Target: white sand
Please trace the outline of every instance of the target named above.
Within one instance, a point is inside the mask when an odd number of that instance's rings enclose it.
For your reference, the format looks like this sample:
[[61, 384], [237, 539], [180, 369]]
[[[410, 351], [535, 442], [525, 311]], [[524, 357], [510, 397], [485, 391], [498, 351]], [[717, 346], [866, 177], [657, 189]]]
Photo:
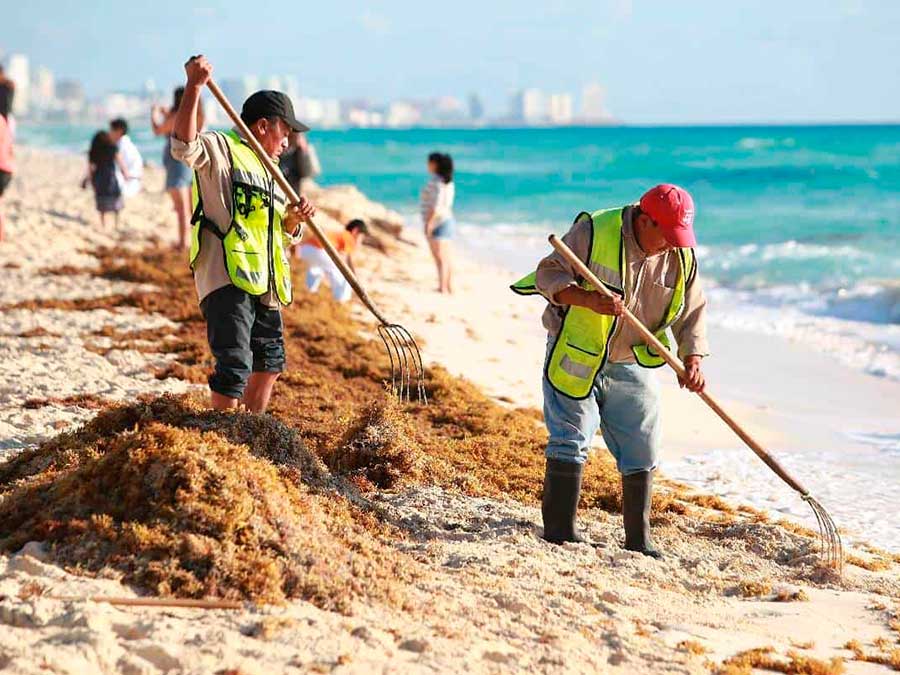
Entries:
[[[230, 669], [243, 673], [306, 672], [537, 672], [708, 673], [707, 657], [717, 662], [749, 647], [772, 646], [783, 654], [798, 643], [815, 643], [801, 652], [826, 657], [850, 654], [840, 648], [848, 640], [896, 639], [886, 625], [900, 592], [897, 568], [879, 574], [848, 567], [843, 586], [818, 586], [808, 578], [808, 564], [786, 565], [772, 561], [778, 551], [789, 557], [800, 551], [800, 540], [775, 526], [735, 526], [734, 537], [717, 542], [690, 533], [698, 522], [677, 518], [655, 530], [659, 545], [670, 554], [662, 563], [620, 550], [621, 518], [599, 511], [583, 514], [585, 529], [600, 546], [550, 546], [536, 537], [539, 509], [512, 502], [469, 498], [429, 487], [377, 497], [393, 521], [409, 528], [409, 539], [399, 545], [420, 561], [422, 576], [410, 589], [409, 611], [359, 604], [349, 618], [296, 601], [286, 607], [224, 611], [125, 609], [90, 602], [53, 600], [49, 596], [135, 595], [116, 580], [76, 577], [45, 561], [38, 545], [0, 561], [0, 668], [12, 673], [207, 673]], [[537, 321], [542, 303], [509, 295], [504, 273], [460, 261], [458, 295], [448, 299], [431, 292], [432, 267], [418, 236], [410, 232], [409, 254], [389, 259], [369, 254], [362, 276], [387, 313], [423, 336], [426, 356], [470, 377], [497, 397], [523, 405], [537, 405], [543, 337]], [[87, 392], [128, 399], [140, 392], [184, 389], [185, 383], [152, 380], [155, 356], [126, 351], [105, 357], [84, 350], [85, 333], [110, 323], [140, 328], [159, 325], [161, 318], [126, 313], [26, 312], [0, 312], [0, 355], [4, 362], [0, 393], [0, 446], [8, 454], [89, 416], [88, 412], [52, 406], [24, 412], [20, 406], [25, 398]], [[0, 245], [0, 264], [26, 258], [14, 291], [5, 275], [0, 303], [75, 291], [71, 278], [37, 275], [40, 267], [90, 263], [79, 249], [126, 240], [139, 244], [159, 220], [173, 228], [166, 198], [154, 191], [129, 204], [125, 228], [100, 234], [91, 219], [91, 198], [75, 188], [80, 168], [72, 159], [26, 150], [20, 157], [21, 173], [8, 194], [9, 242]], [[689, 411], [688, 395], [666, 391], [667, 445], [682, 454], [735, 444], [726, 432]], [[741, 390], [724, 388], [727, 397], [745, 401], [735, 406], [766, 439], [787, 438], [792, 428]], [[727, 595], [743, 579], [768, 580], [776, 587], [803, 588], [810, 602], [777, 603]], [[94, 281], [76, 286], [85, 296], [115, 292], [115, 287]], [[30, 203], [62, 205], [54, 216], [25, 208], [25, 189]], [[711, 651], [705, 656], [692, 655], [678, 645], [685, 640], [698, 641]], [[38, 324], [61, 337], [14, 338]], [[849, 663], [850, 673], [884, 672], [866, 664]], [[147, 179], [154, 190], [162, 183], [154, 170]], [[332, 193], [319, 199], [346, 199], [346, 194]]]

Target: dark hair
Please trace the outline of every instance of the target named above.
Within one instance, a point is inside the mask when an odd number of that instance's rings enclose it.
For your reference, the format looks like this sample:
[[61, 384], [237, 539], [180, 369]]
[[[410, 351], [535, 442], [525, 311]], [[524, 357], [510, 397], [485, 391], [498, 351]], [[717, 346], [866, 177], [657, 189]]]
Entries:
[[368, 232], [368, 228], [364, 220], [360, 219], [354, 219], [347, 223], [345, 227], [346, 231], [351, 232], [357, 229], [361, 230], [364, 234]]
[[[173, 91], [173, 103], [169, 114], [173, 114], [177, 112], [182, 101], [185, 89], [184, 87], [180, 86]], [[203, 129], [205, 122], [205, 114], [202, 99], [198, 100], [197, 117], [197, 121], [198, 131]]]
[[438, 152], [433, 152], [428, 155], [428, 162], [438, 164], [442, 155]]
[[437, 173], [445, 183], [451, 183], [453, 180], [454, 167], [452, 158], [449, 154], [439, 153], [433, 153], [437, 155], [437, 157], [435, 161], [437, 166]]
[[92, 139], [90, 149], [88, 154], [89, 162], [95, 165], [113, 161], [117, 151], [117, 146], [111, 139], [107, 131], [101, 131], [96, 132]]
[[128, 125], [126, 120], [122, 118], [116, 118], [110, 122], [110, 128], [113, 129], [122, 131], [123, 135], [128, 133]]

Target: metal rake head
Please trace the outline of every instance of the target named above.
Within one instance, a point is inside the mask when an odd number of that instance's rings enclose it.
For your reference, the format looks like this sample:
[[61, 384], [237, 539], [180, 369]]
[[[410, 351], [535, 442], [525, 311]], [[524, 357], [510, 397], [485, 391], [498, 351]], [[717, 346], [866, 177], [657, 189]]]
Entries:
[[378, 332], [388, 352], [391, 369], [391, 392], [402, 401], [412, 401], [412, 392], [414, 388], [419, 402], [427, 405], [427, 397], [425, 389], [425, 373], [421, 353], [412, 335], [403, 327], [398, 324], [390, 324], [384, 323], [378, 326]]
[[806, 493], [802, 498], [810, 505], [818, 522], [821, 550], [820, 554], [827, 566], [835, 568], [841, 575], [843, 562], [843, 552], [842, 541], [836, 525], [831, 517], [822, 505], [814, 498]]

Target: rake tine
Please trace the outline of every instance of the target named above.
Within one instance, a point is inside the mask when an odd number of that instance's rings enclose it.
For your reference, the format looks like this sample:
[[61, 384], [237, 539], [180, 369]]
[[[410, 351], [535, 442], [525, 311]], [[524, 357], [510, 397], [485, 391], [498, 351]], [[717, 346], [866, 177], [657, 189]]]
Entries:
[[427, 403], [427, 395], [425, 390], [424, 377], [424, 366], [419, 348], [415, 340], [408, 330], [401, 326], [396, 324], [395, 328], [405, 337], [405, 345], [410, 353], [410, 359], [414, 365], [416, 378], [416, 388], [419, 401], [423, 403]]
[[822, 555], [827, 565], [838, 568], [838, 573], [842, 575], [843, 559], [843, 550], [842, 539], [835, 523], [822, 504], [807, 494], [802, 497], [810, 506], [819, 524]]
[[401, 362], [399, 399], [402, 403], [404, 400], [404, 390], [405, 392], [405, 401], [410, 402], [410, 373], [409, 364], [402, 334], [397, 333], [396, 324], [392, 324], [387, 327], [396, 341]]
[[[825, 531], [825, 525], [817, 508], [813, 503], [813, 498], [806, 494], [803, 498], [810, 506], [816, 519], [819, 533], [819, 538], [818, 542], [819, 546], [819, 556], [825, 558], [826, 556], [826, 543], [827, 539]], [[827, 558], [825, 563], [828, 563]]]
[[830, 540], [831, 554], [840, 574], [842, 572], [843, 560], [843, 549], [842, 540], [836, 525], [833, 520], [821, 504], [816, 501], [816, 506], [821, 512], [831, 534]]
[[386, 332], [383, 326], [379, 325], [378, 328], [378, 333], [389, 355], [391, 375], [391, 391], [393, 395], [395, 391], [395, 383], [396, 379], [393, 352], [390, 346], [387, 338], [385, 334]]
[[403, 330], [399, 325], [394, 325], [394, 331], [399, 335], [401, 344], [403, 345], [404, 355], [407, 359], [408, 368], [406, 374], [406, 391], [407, 401], [411, 403], [411, 396], [413, 375], [413, 371], [416, 367], [415, 360], [408, 341]]
[[[401, 346], [398, 342], [396, 336], [392, 330], [390, 325], [385, 325], [384, 331], [388, 338], [393, 349], [393, 353], [396, 360], [396, 367], [392, 374], [392, 393], [402, 401], [404, 369], [404, 357]], [[396, 381], [394, 381], [393, 373], [396, 373]]]

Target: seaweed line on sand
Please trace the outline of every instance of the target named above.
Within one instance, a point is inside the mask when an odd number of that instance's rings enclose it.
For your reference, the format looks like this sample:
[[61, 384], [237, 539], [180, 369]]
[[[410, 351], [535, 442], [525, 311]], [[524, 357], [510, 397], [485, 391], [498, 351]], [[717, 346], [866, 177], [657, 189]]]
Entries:
[[[0, 466], [0, 547], [11, 551], [31, 540], [47, 540], [58, 560], [92, 574], [106, 565], [120, 571], [129, 582], [152, 593], [193, 597], [203, 595], [277, 602], [300, 596], [327, 607], [347, 608], [358, 595], [402, 603], [402, 583], [415, 575], [416, 565], [389, 543], [403, 534], [382, 523], [363, 498], [366, 492], [429, 484], [467, 494], [536, 504], [540, 498], [546, 434], [535, 411], [500, 406], [469, 382], [433, 365], [425, 382], [431, 405], [399, 404], [384, 389], [390, 368], [381, 344], [364, 336], [369, 328], [323, 294], [304, 292], [296, 269], [296, 301], [283, 312], [288, 367], [275, 389], [267, 416], [212, 412], [190, 398], [164, 397], [106, 409], [77, 433], [60, 435]], [[190, 272], [177, 253], [155, 249], [141, 253], [120, 249], [98, 251], [97, 276], [153, 284], [157, 289], [80, 301], [30, 300], [19, 307], [82, 309], [130, 307], [162, 315], [177, 324], [172, 329], [103, 335], [117, 345], [144, 339], [175, 358], [155, 375], [204, 383], [212, 364]], [[805, 557], [815, 545], [806, 532], [790, 532], [753, 512], [667, 482], [654, 499], [654, 521], [675, 520], [684, 533], [733, 546], [736, 542], [757, 554], [784, 564]], [[619, 475], [612, 461], [603, 453], [588, 462], [581, 506], [616, 512], [621, 508]], [[835, 579], [820, 575], [815, 580], [830, 584]], [[152, 476], [157, 494], [145, 488]]]

